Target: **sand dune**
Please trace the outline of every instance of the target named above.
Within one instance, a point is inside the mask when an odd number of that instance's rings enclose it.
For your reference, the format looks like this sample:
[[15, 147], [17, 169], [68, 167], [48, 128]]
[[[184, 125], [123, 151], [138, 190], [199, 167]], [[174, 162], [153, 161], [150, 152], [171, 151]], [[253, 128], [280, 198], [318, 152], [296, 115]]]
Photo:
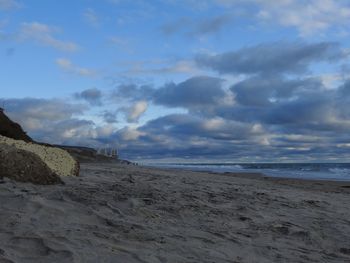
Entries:
[[161, 170], [117, 164], [82, 164], [81, 177], [64, 177], [65, 185], [41, 186], [20, 183], [4, 179], [0, 185], [0, 262], [163, 262], [175, 263], [196, 262], [260, 262], [350, 262], [350, 187], [344, 183], [313, 182], [271, 179], [254, 176], [236, 176], [229, 174], [222, 175], [207, 173]]

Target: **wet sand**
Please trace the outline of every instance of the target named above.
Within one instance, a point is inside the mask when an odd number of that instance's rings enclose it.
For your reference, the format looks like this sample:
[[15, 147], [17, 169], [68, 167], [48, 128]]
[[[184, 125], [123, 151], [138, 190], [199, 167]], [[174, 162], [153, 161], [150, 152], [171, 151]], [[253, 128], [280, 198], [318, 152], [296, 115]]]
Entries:
[[6, 179], [0, 182], [0, 262], [150, 262], [154, 263], [223, 262], [269, 263], [276, 262], [350, 262], [350, 182], [306, 181], [286, 179], [270, 178], [255, 174], [222, 174], [158, 169], [119, 164], [97, 164], [87, 163], [81, 165], [80, 177], [63, 177], [65, 185], [41, 186], [14, 182]]

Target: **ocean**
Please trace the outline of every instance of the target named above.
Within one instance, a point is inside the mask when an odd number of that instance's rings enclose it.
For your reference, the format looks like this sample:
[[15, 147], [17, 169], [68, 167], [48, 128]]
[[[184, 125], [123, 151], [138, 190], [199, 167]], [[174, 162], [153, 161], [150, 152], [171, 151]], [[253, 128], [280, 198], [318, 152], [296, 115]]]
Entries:
[[350, 181], [350, 163], [154, 163], [146, 165], [157, 167], [164, 168], [184, 169], [186, 170], [207, 171], [222, 173], [227, 172], [248, 172], [261, 173], [267, 176], [274, 177], [294, 178], [301, 179], [346, 181]]

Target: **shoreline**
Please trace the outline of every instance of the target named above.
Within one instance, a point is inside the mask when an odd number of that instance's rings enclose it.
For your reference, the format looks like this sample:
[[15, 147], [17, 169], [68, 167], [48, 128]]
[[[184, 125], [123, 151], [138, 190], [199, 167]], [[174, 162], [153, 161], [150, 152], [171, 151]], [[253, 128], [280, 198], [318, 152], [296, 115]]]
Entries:
[[[343, 179], [331, 178], [321, 178], [317, 177], [314, 179], [309, 177], [305, 178], [301, 177], [291, 176], [287, 175], [292, 173], [294, 172], [288, 171], [281, 171], [278, 173], [283, 174], [284, 172], [288, 173], [288, 174], [284, 176], [280, 175], [272, 175], [267, 173], [269, 172], [259, 171], [248, 171], [249, 169], [237, 171], [220, 171], [212, 170], [204, 168], [202, 169], [190, 168], [186, 168], [186, 166], [180, 167], [170, 167], [164, 166], [148, 165], [140, 164], [141, 167], [148, 167], [156, 169], [166, 169], [182, 171], [187, 171], [200, 172], [207, 173], [220, 174], [245, 174], [249, 175], [251, 174], [255, 174], [262, 177], [281, 179], [299, 180], [306, 181], [332, 182], [336, 182], [349, 183], [350, 185], [350, 176], [348, 180]], [[295, 171], [296, 174], [299, 171]]]
[[307, 178], [302, 178], [283, 176], [274, 176], [266, 174], [263, 172], [240, 171], [234, 172], [220, 172], [209, 170], [203, 170], [189, 169], [174, 167], [162, 167], [147, 165], [143, 165], [141, 164], [137, 166], [148, 168], [158, 169], [162, 170], [179, 171], [177, 172], [185, 171], [203, 173], [222, 175], [228, 175], [241, 177], [242, 176], [247, 176], [250, 178], [277, 179], [275, 180], [289, 180], [293, 181], [293, 180], [310, 182], [329, 183], [333, 183], [348, 184], [350, 187], [350, 177], [349, 180], [334, 179], [330, 179], [324, 178], [326, 179], [317, 178], [313, 179]]

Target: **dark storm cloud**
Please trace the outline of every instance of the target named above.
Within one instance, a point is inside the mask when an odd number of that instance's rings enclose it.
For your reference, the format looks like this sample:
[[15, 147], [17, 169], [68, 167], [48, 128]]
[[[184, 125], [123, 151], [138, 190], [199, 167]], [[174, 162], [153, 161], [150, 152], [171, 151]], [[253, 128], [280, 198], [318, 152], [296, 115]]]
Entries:
[[102, 97], [102, 93], [99, 89], [95, 88], [91, 88], [93, 89], [88, 89], [83, 91], [79, 93], [74, 94], [74, 97], [78, 99], [81, 99], [86, 101], [92, 105], [97, 106], [101, 106], [102, 104], [102, 100], [101, 102]]
[[235, 51], [215, 55], [201, 54], [195, 58], [196, 62], [199, 66], [208, 68], [223, 74], [259, 74], [263, 73], [267, 74], [286, 73], [296, 73], [303, 74], [307, 72], [310, 64], [314, 62], [325, 61], [334, 61], [343, 57], [344, 54], [337, 43], [329, 42], [325, 42], [313, 44], [291, 43], [286, 43], [282, 42], [280, 43], [264, 44], [245, 48]]

